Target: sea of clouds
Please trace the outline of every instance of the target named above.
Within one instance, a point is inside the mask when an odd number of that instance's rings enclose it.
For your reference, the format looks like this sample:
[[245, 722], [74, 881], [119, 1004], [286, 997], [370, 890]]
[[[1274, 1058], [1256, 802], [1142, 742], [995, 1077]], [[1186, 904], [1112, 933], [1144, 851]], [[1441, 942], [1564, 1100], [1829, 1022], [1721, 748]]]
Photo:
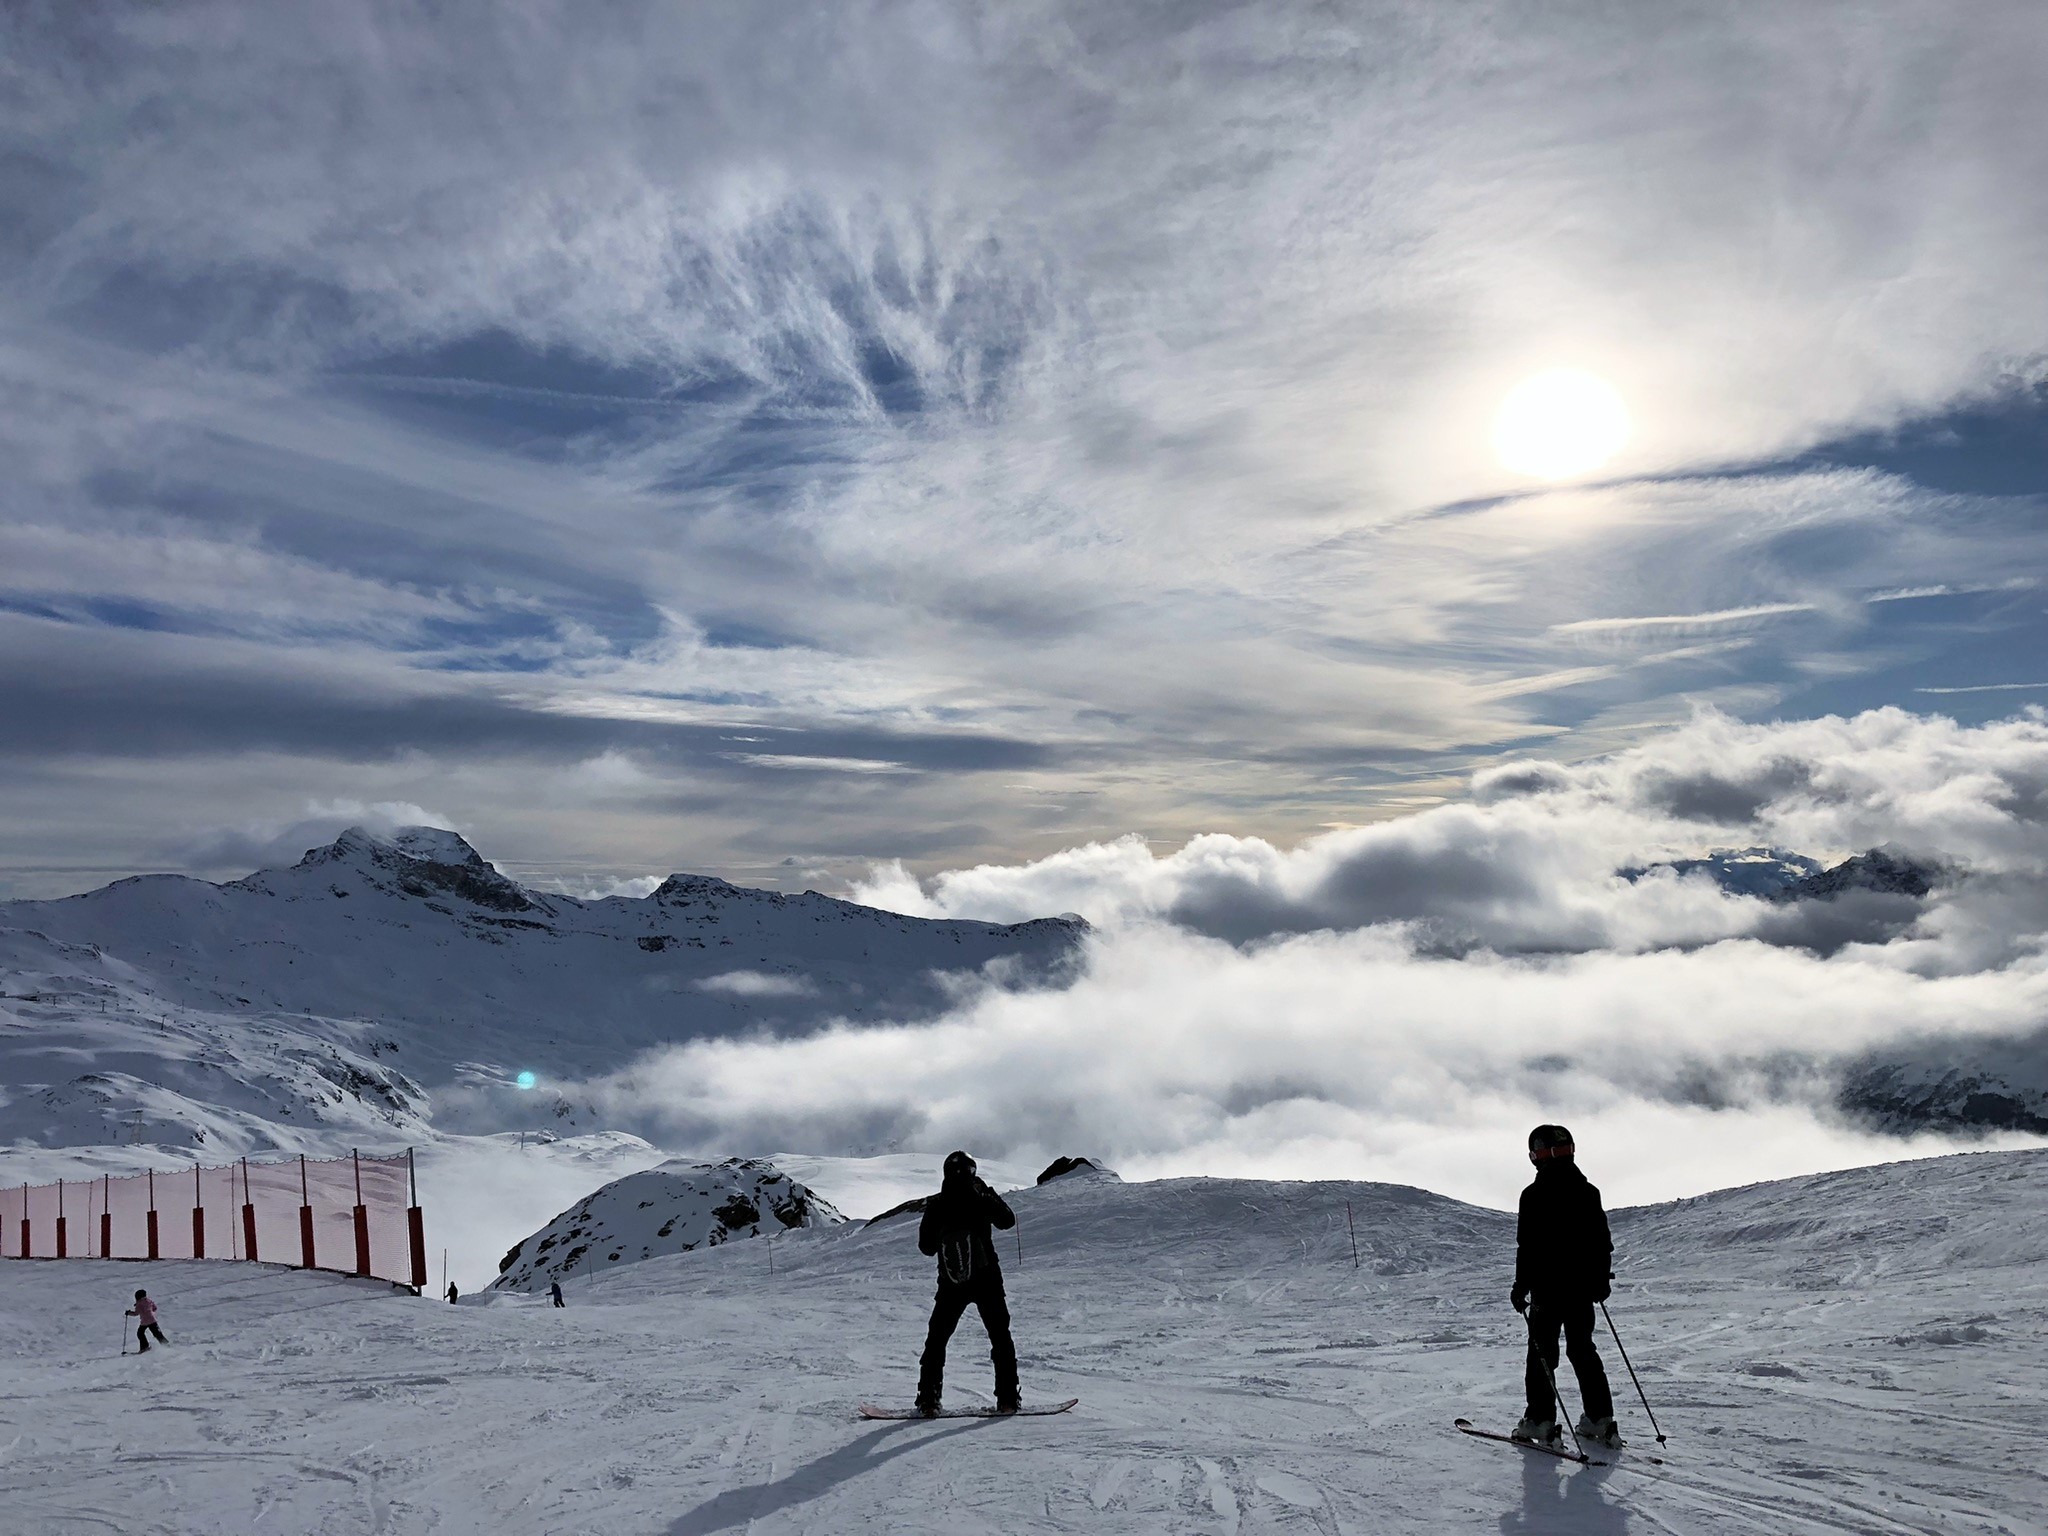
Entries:
[[[960, 1144], [1013, 1157], [1093, 1152], [1129, 1173], [1388, 1177], [1499, 1205], [1512, 1199], [1524, 1131], [1542, 1119], [1568, 1122], [1612, 1199], [1655, 1199], [1777, 1175], [1956, 1149], [1954, 1138], [1883, 1136], [1836, 1108], [1842, 1064], [1874, 1051], [1963, 1049], [2037, 1032], [2048, 1015], [2048, 715], [2038, 710], [1979, 728], [1888, 708], [1853, 717], [1751, 725], [1711, 712], [1640, 748], [1584, 763], [1510, 762], [1475, 774], [1469, 801], [1322, 836], [1288, 851], [1256, 839], [1213, 834], [1161, 855], [1136, 838], [1072, 849], [1032, 863], [958, 871], [921, 885], [896, 868], [880, 868], [860, 898], [920, 915], [1010, 920], [1075, 910], [1096, 925], [1071, 985], [1025, 992], [972, 983], [937, 1021], [677, 1046], [582, 1087], [603, 1109], [652, 1127], [669, 1145], [833, 1151]], [[1856, 891], [1830, 902], [1770, 903], [1655, 864], [1712, 849], [1762, 844], [1835, 859], [1880, 846], [1947, 871], [1929, 898]]]

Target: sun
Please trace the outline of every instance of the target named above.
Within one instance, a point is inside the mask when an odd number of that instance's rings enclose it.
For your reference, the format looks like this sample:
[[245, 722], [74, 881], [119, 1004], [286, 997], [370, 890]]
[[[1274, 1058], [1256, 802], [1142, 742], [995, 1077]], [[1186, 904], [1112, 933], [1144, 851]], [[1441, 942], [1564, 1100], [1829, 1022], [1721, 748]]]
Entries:
[[1492, 439], [1498, 457], [1510, 471], [1546, 480], [1565, 480], [1596, 470], [1613, 457], [1629, 438], [1631, 421], [1619, 395], [1606, 380], [1580, 369], [1547, 370], [1521, 382], [1506, 395], [1495, 417]]

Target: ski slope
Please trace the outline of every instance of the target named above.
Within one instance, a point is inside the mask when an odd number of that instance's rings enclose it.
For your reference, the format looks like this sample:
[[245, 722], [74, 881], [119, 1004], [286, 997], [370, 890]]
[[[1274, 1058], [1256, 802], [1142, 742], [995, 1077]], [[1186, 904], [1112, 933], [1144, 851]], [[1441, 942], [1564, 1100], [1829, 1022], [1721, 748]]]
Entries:
[[[1344, 1532], [1681, 1533], [2044, 1533], [2048, 1526], [2040, 1450], [2048, 1428], [2048, 1150], [1970, 1155], [1787, 1181], [1616, 1215], [1622, 1263], [1614, 1310], [1670, 1438], [1667, 1465], [1584, 1469], [1455, 1435], [1454, 1415], [1504, 1427], [1519, 1407], [1520, 1333], [1506, 1302], [1511, 1217], [1395, 1186], [1190, 1180], [1129, 1185], [1080, 1176], [1016, 1194], [1021, 1251], [1002, 1234], [1027, 1398], [1081, 1397], [1081, 1407], [1055, 1420], [861, 1424], [855, 1401], [907, 1399], [931, 1285], [909, 1221], [803, 1230], [640, 1262], [571, 1287], [566, 1311], [512, 1295], [452, 1306], [342, 1279], [215, 1264], [0, 1264], [0, 1530], [28, 1533], [658, 1533]], [[116, 1358], [120, 1311], [136, 1283], [160, 1299], [173, 1350]], [[986, 1400], [988, 1362], [969, 1319], [951, 1357], [949, 1401]], [[1628, 1380], [1607, 1345], [1626, 1431], [1648, 1441]], [[1361, 1264], [1353, 1269], [1345, 1201], [1356, 1216]]]

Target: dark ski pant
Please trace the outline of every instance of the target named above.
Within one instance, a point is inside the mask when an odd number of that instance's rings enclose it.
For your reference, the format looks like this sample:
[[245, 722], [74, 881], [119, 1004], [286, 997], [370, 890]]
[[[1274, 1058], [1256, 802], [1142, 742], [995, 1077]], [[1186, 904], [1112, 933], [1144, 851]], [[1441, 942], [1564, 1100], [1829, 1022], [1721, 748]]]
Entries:
[[1019, 1393], [1017, 1361], [1000, 1270], [957, 1283], [939, 1280], [921, 1362], [918, 1401], [936, 1404], [941, 1398], [947, 1345], [968, 1306], [977, 1306], [990, 1338], [997, 1400], [1014, 1401]]
[[1541, 1420], [1558, 1417], [1549, 1378], [1559, 1362], [1559, 1334], [1562, 1329], [1565, 1351], [1577, 1376], [1586, 1417], [1600, 1419], [1613, 1417], [1612, 1397], [1604, 1367], [1593, 1341], [1594, 1309], [1592, 1302], [1548, 1303], [1532, 1303], [1529, 1315], [1530, 1341], [1525, 1377], [1529, 1415]]
[[151, 1349], [150, 1338], [152, 1334], [159, 1343], [167, 1344], [168, 1341], [159, 1325], [151, 1322], [137, 1326], [136, 1335], [141, 1353]]

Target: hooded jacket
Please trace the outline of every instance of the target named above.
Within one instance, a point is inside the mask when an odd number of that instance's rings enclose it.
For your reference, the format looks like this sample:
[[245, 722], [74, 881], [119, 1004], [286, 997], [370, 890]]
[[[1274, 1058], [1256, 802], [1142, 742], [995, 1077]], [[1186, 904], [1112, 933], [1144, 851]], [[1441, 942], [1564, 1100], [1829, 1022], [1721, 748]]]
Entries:
[[1610, 1290], [1613, 1244], [1599, 1193], [1571, 1161], [1554, 1160], [1540, 1166], [1534, 1181], [1522, 1192], [1519, 1205], [1514, 1293], [1552, 1304], [1583, 1303], [1605, 1300]]
[[[991, 1229], [1014, 1228], [1017, 1219], [1008, 1204], [979, 1178], [971, 1175], [964, 1179], [948, 1179], [940, 1191], [927, 1200], [919, 1228], [919, 1249], [924, 1255], [940, 1257], [940, 1280], [959, 1283], [1001, 1273]], [[961, 1269], [964, 1260], [968, 1273], [957, 1277], [947, 1272]]]

